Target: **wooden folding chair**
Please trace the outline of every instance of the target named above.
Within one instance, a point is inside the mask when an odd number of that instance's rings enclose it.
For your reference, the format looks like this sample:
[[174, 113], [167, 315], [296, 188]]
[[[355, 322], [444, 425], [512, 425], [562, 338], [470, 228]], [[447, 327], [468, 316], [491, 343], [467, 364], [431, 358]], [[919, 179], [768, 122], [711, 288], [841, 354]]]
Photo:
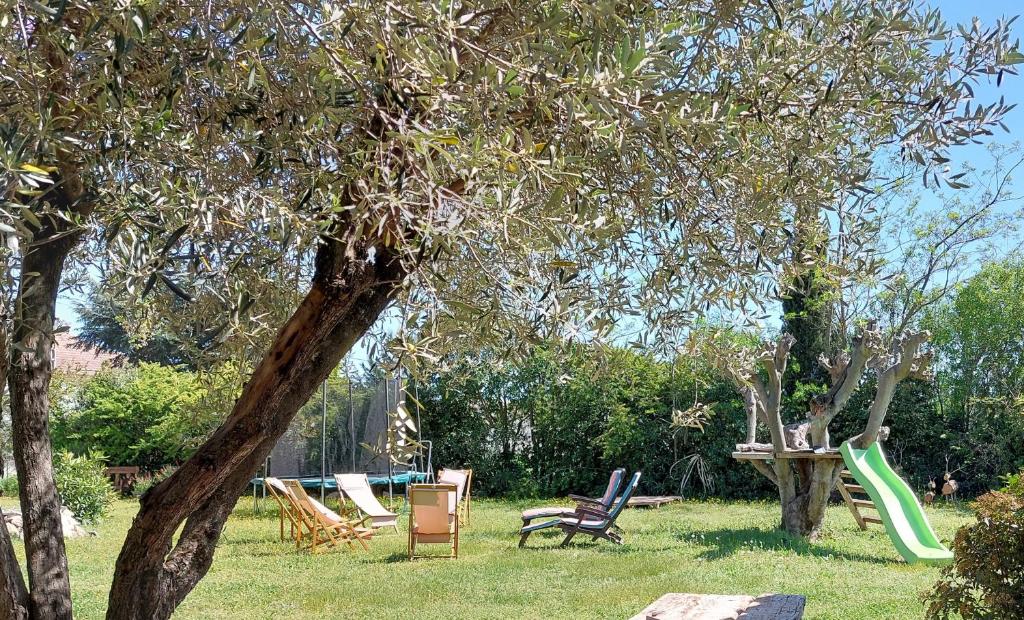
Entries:
[[[451, 484], [413, 484], [409, 486], [408, 501], [410, 507], [409, 526], [409, 560], [419, 557], [444, 557], [457, 558], [459, 543], [459, 520], [456, 514], [450, 510], [453, 499], [457, 492], [456, 486]], [[446, 543], [451, 545], [451, 553], [447, 556], [416, 556], [416, 548], [418, 543]]]
[[294, 498], [301, 511], [303, 526], [309, 531], [311, 538], [310, 552], [317, 553], [323, 545], [335, 547], [343, 543], [347, 544], [350, 548], [356, 548], [352, 541], [357, 541], [364, 549], [368, 550], [367, 540], [371, 539], [373, 532], [369, 529], [355, 526], [353, 522], [346, 519], [324, 506], [314, 499], [310, 498], [298, 480], [285, 480], [284, 484]]
[[[618, 468], [612, 472], [604, 494], [599, 498], [593, 498], [570, 494], [569, 498], [578, 505], [591, 505], [606, 510], [610, 509], [625, 476], [625, 468]], [[565, 507], [541, 507], [526, 510], [521, 513], [524, 528], [528, 527], [533, 520], [557, 517], [573, 517], [576, 509]]]
[[437, 481], [438, 483], [455, 485], [457, 489], [456, 495], [453, 501], [452, 511], [458, 514], [461, 519], [464, 515], [465, 525], [470, 525], [472, 469], [442, 469], [438, 474]]
[[273, 477], [265, 477], [264, 485], [270, 495], [279, 506], [279, 517], [280, 537], [281, 541], [285, 541], [284, 530], [284, 524], [286, 517], [290, 524], [290, 537], [296, 541], [297, 546], [301, 545], [303, 524], [302, 515], [302, 510], [282, 481]]

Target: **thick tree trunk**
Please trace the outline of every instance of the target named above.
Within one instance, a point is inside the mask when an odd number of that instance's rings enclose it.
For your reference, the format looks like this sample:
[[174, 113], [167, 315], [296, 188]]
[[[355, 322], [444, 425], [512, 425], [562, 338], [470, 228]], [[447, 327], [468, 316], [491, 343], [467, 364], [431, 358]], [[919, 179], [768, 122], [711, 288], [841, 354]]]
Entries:
[[[107, 615], [110, 620], [150, 620], [167, 618], [209, 569], [222, 528], [246, 484], [299, 409], [392, 300], [406, 275], [402, 264], [387, 248], [377, 245], [375, 262], [367, 262], [366, 245], [353, 243], [346, 248], [337, 240], [322, 245], [311, 290], [277, 336], [274, 344], [254, 372], [226, 421], [198, 451], [167, 480], [147, 492], [117, 561]], [[171, 546], [176, 529], [185, 523], [177, 544]]]
[[[21, 278], [13, 325], [13, 339], [9, 377], [11, 404], [13, 451], [19, 479], [19, 492], [24, 524], [25, 546], [30, 588], [30, 609], [32, 618], [72, 618], [70, 586], [58, 498], [52, 468], [52, 452], [48, 425], [49, 407], [49, 387], [52, 371], [51, 361], [56, 300], [66, 257], [81, 237], [81, 229], [63, 218], [51, 216], [46, 218], [25, 253], [21, 267]], [[53, 193], [68, 213], [76, 206], [63, 191]]]
[[824, 520], [829, 498], [839, 476], [842, 466], [831, 460], [785, 459], [777, 461], [775, 469], [777, 477], [785, 483], [778, 484], [782, 509], [781, 528], [790, 534], [812, 540], [817, 538]]

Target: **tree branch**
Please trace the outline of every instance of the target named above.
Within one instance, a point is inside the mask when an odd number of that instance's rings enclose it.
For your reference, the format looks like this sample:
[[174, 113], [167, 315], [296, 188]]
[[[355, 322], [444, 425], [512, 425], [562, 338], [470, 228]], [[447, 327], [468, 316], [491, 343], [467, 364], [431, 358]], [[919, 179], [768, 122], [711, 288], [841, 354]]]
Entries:
[[850, 440], [851, 444], [860, 449], [865, 449], [877, 440], [898, 383], [904, 379], [912, 376], [925, 378], [930, 377], [929, 365], [932, 356], [930, 352], [920, 352], [920, 348], [931, 337], [927, 330], [907, 334], [893, 341], [890, 354], [876, 357], [870, 365], [879, 370], [875, 397], [869, 410], [869, 416], [864, 432]]
[[870, 360], [875, 357], [880, 347], [881, 337], [876, 321], [871, 320], [853, 340], [853, 352], [848, 356], [839, 354], [828, 363], [823, 362], [833, 379], [832, 387], [828, 392], [814, 398], [812, 405], [815, 409], [823, 414], [822, 424], [827, 426], [844, 407], [860, 383], [865, 368]]
[[774, 345], [774, 351], [767, 347], [759, 359], [768, 376], [767, 390], [767, 399], [765, 405], [765, 413], [773, 445], [779, 450], [786, 450], [784, 428], [781, 417], [782, 379], [786, 368], [789, 352], [796, 339], [791, 334], [783, 334]]
[[750, 464], [760, 473], [770, 480], [773, 483], [777, 485], [779, 484], [778, 478], [773, 468], [763, 461], [753, 460], [749, 460]]

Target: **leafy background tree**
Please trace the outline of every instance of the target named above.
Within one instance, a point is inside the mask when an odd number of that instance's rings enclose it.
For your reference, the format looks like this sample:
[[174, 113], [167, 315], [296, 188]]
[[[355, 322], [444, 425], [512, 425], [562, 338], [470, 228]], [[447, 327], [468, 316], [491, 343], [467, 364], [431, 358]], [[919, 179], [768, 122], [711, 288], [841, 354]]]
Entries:
[[55, 448], [83, 455], [97, 450], [108, 465], [134, 465], [150, 471], [183, 462], [222, 420], [222, 402], [217, 397], [219, 390], [230, 390], [233, 386], [225, 380], [226, 375], [200, 377], [193, 373], [155, 364], [143, 363], [136, 367], [105, 370], [94, 376], [85, 378], [57, 374], [51, 386], [51, 431]]

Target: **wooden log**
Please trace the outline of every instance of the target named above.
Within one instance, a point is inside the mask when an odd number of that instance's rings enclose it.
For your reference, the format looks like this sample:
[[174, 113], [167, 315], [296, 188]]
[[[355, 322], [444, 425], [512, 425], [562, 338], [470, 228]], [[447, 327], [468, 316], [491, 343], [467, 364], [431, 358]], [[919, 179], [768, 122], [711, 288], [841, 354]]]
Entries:
[[644, 507], [659, 508], [664, 505], [682, 500], [682, 496], [636, 496], [629, 499], [627, 503], [627, 507]]

